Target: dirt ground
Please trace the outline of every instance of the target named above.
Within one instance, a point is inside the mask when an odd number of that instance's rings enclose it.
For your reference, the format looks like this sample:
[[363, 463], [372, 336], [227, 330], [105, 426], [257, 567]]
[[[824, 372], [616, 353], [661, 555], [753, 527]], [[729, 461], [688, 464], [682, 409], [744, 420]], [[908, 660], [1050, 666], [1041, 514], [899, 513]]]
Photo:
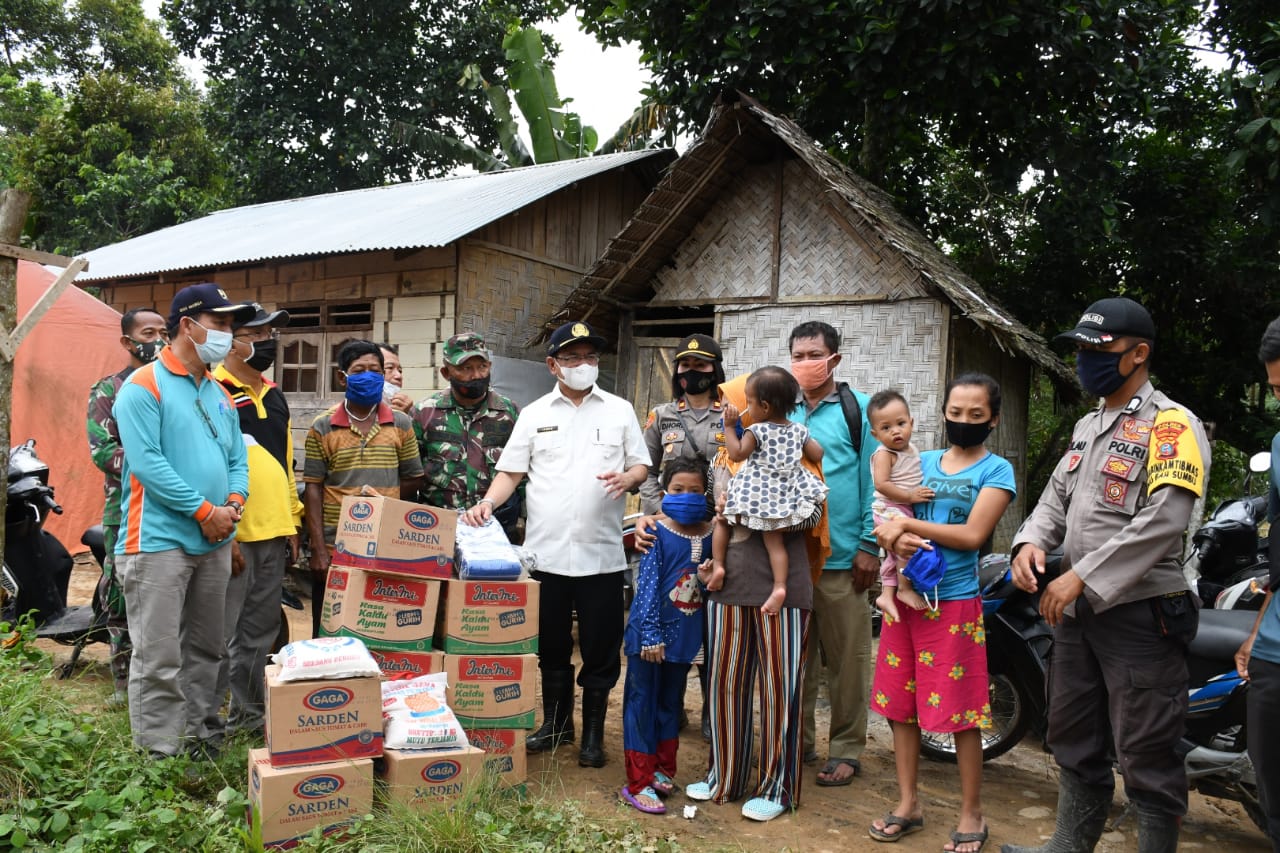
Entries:
[[[617, 802], [623, 780], [621, 715], [622, 681], [610, 698], [605, 744], [610, 763], [603, 769], [579, 768], [576, 747], [528, 757], [530, 792], [577, 801], [589, 815], [638, 821], [651, 834], [672, 837], [689, 850], [804, 851], [814, 852], [884, 849], [869, 838], [865, 828], [897, 802], [890, 730], [884, 720], [872, 713], [861, 776], [847, 787], [823, 788], [816, 784], [817, 765], [805, 768], [800, 809], [764, 825], [741, 818], [739, 804], [692, 803], [679, 791], [669, 801], [666, 816], [644, 816]], [[991, 832], [986, 851], [998, 850], [1001, 843], [1037, 844], [1052, 834], [1057, 795], [1055, 764], [1039, 745], [1029, 739], [1002, 757], [986, 764], [982, 802]], [[1269, 851], [1271, 847], [1238, 804], [1192, 793], [1180, 843], [1180, 850]], [[959, 788], [955, 766], [925, 760], [919, 778], [927, 829], [901, 842], [904, 850], [942, 849], [959, 807]], [[697, 680], [691, 678], [686, 703], [693, 725], [682, 735], [678, 784], [700, 780], [709, 750], [697, 731], [700, 708]], [[1098, 848], [1102, 853], [1137, 851], [1135, 818], [1125, 817], [1114, 827], [1122, 812], [1123, 794], [1118, 794], [1108, 830]], [[78, 558], [70, 596], [73, 604], [88, 601], [99, 572], [91, 557]], [[288, 611], [294, 638], [310, 635], [310, 611]], [[818, 707], [819, 753], [825, 756], [825, 731], [829, 713], [821, 694]], [[79, 670], [79, 677], [108, 679], [106, 667], [92, 666]], [[97, 661], [106, 660], [105, 645], [87, 647], [84, 656]], [[60, 662], [69, 655], [66, 647], [47, 644]], [[686, 803], [698, 806], [693, 820], [680, 816]]]

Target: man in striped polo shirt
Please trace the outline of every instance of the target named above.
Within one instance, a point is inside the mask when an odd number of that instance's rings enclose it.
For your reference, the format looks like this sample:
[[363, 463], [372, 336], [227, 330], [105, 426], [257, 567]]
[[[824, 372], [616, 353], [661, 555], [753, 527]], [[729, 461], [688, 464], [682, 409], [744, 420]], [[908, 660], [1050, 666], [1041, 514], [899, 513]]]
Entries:
[[[310, 570], [321, 579], [327, 575], [343, 497], [359, 494], [365, 486], [388, 498], [411, 500], [423, 477], [423, 468], [410, 416], [383, 403], [383, 354], [377, 343], [356, 339], [343, 346], [337, 358], [346, 383], [344, 400], [313, 420], [306, 441], [303, 474], [307, 529], [311, 544]], [[318, 606], [313, 614], [313, 629], [317, 627]]]

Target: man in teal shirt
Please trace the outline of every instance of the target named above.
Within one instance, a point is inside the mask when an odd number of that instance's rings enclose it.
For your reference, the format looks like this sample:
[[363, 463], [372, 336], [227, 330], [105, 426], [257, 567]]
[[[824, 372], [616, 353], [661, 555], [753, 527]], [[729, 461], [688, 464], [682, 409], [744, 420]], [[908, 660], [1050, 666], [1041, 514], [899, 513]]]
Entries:
[[[824, 450], [823, 473], [830, 491], [827, 506], [832, 551], [814, 588], [811, 628], [816, 634], [810, 639], [803, 699], [803, 739], [806, 763], [817, 759], [815, 711], [819, 667], [825, 659], [831, 712], [828, 760], [817, 776], [819, 786], [848, 785], [860, 770], [860, 756], [865, 748], [871, 659], [871, 613], [867, 592], [879, 574], [879, 550], [873, 534], [871, 504], [874, 491], [868, 460], [876, 445], [865, 416], [868, 396], [835, 382], [834, 371], [841, 360], [839, 331], [825, 322], [810, 321], [797, 326], [790, 334], [791, 370], [802, 390], [802, 398], [790, 418], [805, 425]], [[851, 395], [861, 413], [854, 427], [860, 433], [858, 442], [854, 440], [842, 395]]]

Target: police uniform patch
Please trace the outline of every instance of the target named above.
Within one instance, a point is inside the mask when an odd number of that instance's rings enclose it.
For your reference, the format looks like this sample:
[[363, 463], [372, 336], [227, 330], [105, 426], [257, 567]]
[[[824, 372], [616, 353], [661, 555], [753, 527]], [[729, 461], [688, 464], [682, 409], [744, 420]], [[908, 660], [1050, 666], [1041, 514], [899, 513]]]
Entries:
[[1107, 477], [1104, 484], [1103, 496], [1106, 503], [1123, 507], [1129, 486], [1127, 482]]
[[1147, 442], [1153, 422], [1129, 416], [1122, 418], [1113, 435], [1119, 439], [1130, 442]]
[[675, 442], [683, 439], [683, 434], [678, 431], [669, 431], [664, 433], [662, 440], [664, 442]]
[[1167, 409], [1159, 413], [1150, 434], [1150, 448], [1148, 468], [1148, 494], [1163, 485], [1174, 485], [1187, 489], [1198, 496], [1203, 494], [1205, 482], [1205, 468], [1197, 438], [1186, 413], [1179, 409]]
[[714, 439], [717, 444], [723, 445], [725, 441], [725, 434], [722, 432], [718, 432], [714, 434]]
[[1128, 479], [1128, 476], [1137, 463], [1136, 460], [1128, 459], [1113, 455], [1109, 455], [1105, 461], [1103, 468], [1106, 473], [1124, 479]]
[[656, 410], [651, 410], [646, 421], [644, 425], [644, 429], [648, 430], [647, 429], [655, 423], [656, 419]]
[[1071, 453], [1068, 459], [1067, 469], [1068, 473], [1074, 471], [1079, 465], [1083, 457], [1081, 453]]

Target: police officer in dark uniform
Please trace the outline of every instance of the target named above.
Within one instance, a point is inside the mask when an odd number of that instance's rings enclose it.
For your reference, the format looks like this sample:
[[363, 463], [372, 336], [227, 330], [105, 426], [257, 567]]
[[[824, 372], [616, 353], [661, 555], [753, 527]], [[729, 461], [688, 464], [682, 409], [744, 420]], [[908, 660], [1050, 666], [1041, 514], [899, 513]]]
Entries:
[[688, 458], [709, 467], [724, 444], [723, 418], [719, 387], [725, 380], [721, 348], [712, 336], [693, 334], [682, 339], [676, 351], [672, 379], [672, 401], [652, 409], [644, 425], [644, 439], [652, 460], [648, 477], [640, 490], [642, 511], [654, 516], [661, 512], [662, 490], [659, 479], [664, 466], [674, 458]]
[[1137, 807], [1140, 853], [1175, 852], [1188, 792], [1185, 768], [1176, 748], [1184, 731], [1188, 683], [1186, 647], [1197, 627], [1197, 606], [1179, 566], [1182, 541], [1196, 499], [1207, 486], [1210, 449], [1198, 417], [1153, 388], [1148, 376], [1156, 331], [1144, 307], [1127, 298], [1108, 298], [1092, 304], [1074, 329], [1057, 336], [1077, 344], [1077, 373], [1085, 390], [1102, 399], [1100, 406], [1077, 422], [1068, 448], [1034, 510], [1014, 538], [1013, 576], [1019, 588], [1033, 592], [1041, 585], [1046, 551], [1063, 546], [1063, 573], [1043, 588], [1040, 612], [1055, 629], [1050, 680], [1048, 742], [1061, 771], [1055, 835], [1039, 848], [1003, 845], [1003, 853], [1086, 853], [1093, 850], [1103, 831], [1113, 791], [1111, 735], [1129, 800]]

